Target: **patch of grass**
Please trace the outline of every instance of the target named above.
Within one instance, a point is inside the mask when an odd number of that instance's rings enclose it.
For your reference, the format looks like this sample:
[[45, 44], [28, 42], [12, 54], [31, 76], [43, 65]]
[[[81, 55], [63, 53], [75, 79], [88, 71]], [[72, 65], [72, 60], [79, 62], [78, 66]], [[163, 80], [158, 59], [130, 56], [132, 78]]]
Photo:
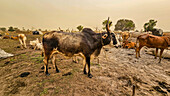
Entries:
[[16, 60], [11, 58], [10, 61], [14, 61]]
[[25, 54], [21, 54], [21, 56], [26, 57], [24, 56], [28, 56]]
[[46, 82], [54, 82], [54, 79], [49, 79], [51, 80], [44, 80], [41, 82], [40, 82], [36, 84], [40, 87], [43, 87]]
[[20, 57], [21, 55], [21, 59], [23, 59], [28, 58], [28, 55], [26, 54], [21, 54]]
[[56, 59], [57, 62], [58, 60], [58, 62], [62, 60], [60, 59]]
[[92, 62], [89, 63], [92, 65], [94, 65], [94, 63]]
[[73, 67], [72, 73], [76, 72], [80, 72], [80, 69], [75, 67], [74, 69]]
[[56, 87], [55, 89], [55, 93], [58, 94], [60, 91], [60, 87]]
[[48, 80], [52, 83], [54, 82], [54, 79], [52, 79]]
[[39, 56], [37, 57], [32, 57], [31, 60], [32, 60], [36, 63], [42, 63], [43, 61], [43, 57]]
[[44, 85], [48, 80], [44, 80], [44, 81], [38, 83], [36, 84], [40, 87], [43, 87]]
[[40, 94], [40, 96], [45, 95], [43, 94], [48, 94], [48, 88], [45, 88]]
[[95, 65], [100, 66], [100, 64], [96, 63], [90, 62], [91, 65]]
[[36, 84], [39, 85], [37, 86], [43, 87], [43, 83], [41, 82]]
[[34, 53], [33, 56], [42, 55], [39, 53]]
[[98, 66], [100, 66], [100, 64], [95, 64]]
[[67, 79], [72, 79], [73, 78], [73, 74], [66, 76]]

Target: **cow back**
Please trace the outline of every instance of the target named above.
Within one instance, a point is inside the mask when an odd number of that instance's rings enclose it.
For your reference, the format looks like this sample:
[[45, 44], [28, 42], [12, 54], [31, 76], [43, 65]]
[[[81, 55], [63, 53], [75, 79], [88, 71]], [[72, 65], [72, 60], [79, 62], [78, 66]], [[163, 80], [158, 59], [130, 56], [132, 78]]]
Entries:
[[170, 36], [165, 36], [163, 37], [168, 45], [169, 48], [170, 46]]

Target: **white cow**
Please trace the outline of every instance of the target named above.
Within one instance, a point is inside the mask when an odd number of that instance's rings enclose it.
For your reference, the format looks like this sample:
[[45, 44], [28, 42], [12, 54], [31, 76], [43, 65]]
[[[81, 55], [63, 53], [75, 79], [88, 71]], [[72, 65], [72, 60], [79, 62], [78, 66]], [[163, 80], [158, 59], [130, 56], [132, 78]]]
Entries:
[[36, 40], [30, 41], [30, 45], [34, 48], [34, 51], [36, 49], [41, 50], [42, 48], [42, 44], [37, 37]]
[[21, 45], [21, 48], [24, 48], [22, 47], [27, 48], [26, 43], [26, 39], [27, 39], [25, 35], [26, 34], [18, 34], [18, 38]]

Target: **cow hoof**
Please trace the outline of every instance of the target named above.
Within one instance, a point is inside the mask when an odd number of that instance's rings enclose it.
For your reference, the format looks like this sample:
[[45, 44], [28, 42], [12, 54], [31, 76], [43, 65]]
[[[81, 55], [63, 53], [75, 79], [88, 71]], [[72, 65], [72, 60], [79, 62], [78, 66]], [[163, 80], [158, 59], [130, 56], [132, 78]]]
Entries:
[[41, 69], [44, 69], [44, 66], [42, 66]]
[[94, 76], [92, 74], [88, 74], [88, 77], [91, 78]]
[[73, 61], [75, 60], [71, 61], [74, 63], [78, 63], [78, 61]]
[[87, 74], [86, 70], [85, 72], [84, 70], [84, 74]]
[[60, 71], [58, 70], [56, 70], [56, 73], [60, 73]]
[[50, 76], [50, 74], [48, 73], [46, 73], [46, 76]]

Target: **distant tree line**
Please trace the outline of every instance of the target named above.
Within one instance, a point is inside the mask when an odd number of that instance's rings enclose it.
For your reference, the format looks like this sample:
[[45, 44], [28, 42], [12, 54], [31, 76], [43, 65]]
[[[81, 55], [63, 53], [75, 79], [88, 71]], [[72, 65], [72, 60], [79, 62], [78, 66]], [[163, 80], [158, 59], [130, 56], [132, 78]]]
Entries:
[[1, 26], [0, 30], [5, 31], [9, 31], [11, 32], [21, 30], [16, 27], [15, 28], [11, 26], [7, 29], [9, 30], [6, 29], [8, 28], [2, 27]]
[[[4, 27], [0, 27], [0, 30], [3, 31], [8, 31], [12, 32], [17, 31], [21, 31], [19, 28], [10, 26], [11, 27], [6, 28]], [[29, 32], [31, 30], [29, 29], [25, 30], [24, 26], [23, 28], [22, 26], [22, 31], [26, 31]], [[42, 31], [42, 29], [37, 29], [39, 30], [35, 30], [38, 31]], [[47, 31], [47, 30], [48, 29], [44, 30]]]
[[[120, 19], [120, 21], [119, 19], [115, 25], [115, 29], [113, 30], [117, 31], [119, 30], [122, 31], [130, 31], [135, 30], [135, 24], [132, 20], [124, 19]], [[148, 31], [152, 31], [156, 29], [154, 28], [156, 25], [157, 21], [152, 19], [150, 20], [148, 21], [150, 22], [145, 23], [143, 27], [144, 27], [144, 31], [147, 32]], [[8, 29], [4, 27], [1, 27], [0, 30], [5, 31], [10, 31], [11, 32], [15, 31], [19, 31], [21, 30], [16, 27], [14, 27], [10, 26], [9, 28], [8, 26]], [[102, 23], [103, 27], [102, 28], [103, 30], [107, 29], [105, 28], [107, 21], [108, 20], [104, 20]], [[80, 25], [76, 27], [79, 31], [82, 31], [83, 30], [83, 26], [81, 25]], [[37, 30], [41, 31], [43, 30], [39, 29]], [[26, 30], [24, 28], [23, 26], [23, 30]], [[113, 26], [112, 23], [111, 26]], [[29, 30], [28, 28], [27, 32]], [[111, 22], [113, 21], [108, 21]]]

